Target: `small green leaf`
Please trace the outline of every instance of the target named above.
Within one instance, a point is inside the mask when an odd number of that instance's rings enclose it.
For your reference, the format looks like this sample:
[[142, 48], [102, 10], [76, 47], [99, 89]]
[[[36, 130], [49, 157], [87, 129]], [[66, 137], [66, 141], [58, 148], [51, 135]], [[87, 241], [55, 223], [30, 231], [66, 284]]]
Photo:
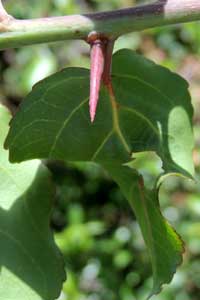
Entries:
[[193, 137], [192, 132], [192, 108], [187, 83], [180, 77], [129, 50], [121, 50], [114, 55], [112, 79], [114, 95], [102, 86], [97, 114], [94, 124], [91, 125], [88, 110], [89, 84], [89, 71], [84, 69], [69, 68], [48, 78], [37, 84], [22, 104], [21, 109], [11, 123], [11, 128], [5, 144], [9, 148], [11, 161], [18, 162], [33, 158], [44, 158], [61, 159], [67, 161], [94, 161], [104, 166], [119, 185], [133, 208], [140, 224], [145, 241], [149, 250], [152, 263], [154, 282], [152, 294], [160, 291], [162, 284], [170, 281], [181, 259], [183, 248], [180, 238], [160, 213], [158, 199], [158, 184], [151, 190], [143, 186], [143, 182], [137, 172], [128, 167], [123, 165], [131, 161], [135, 153], [147, 151], [154, 151], [162, 160], [163, 166], [159, 184], [167, 174], [175, 173], [184, 175], [192, 178], [194, 170], [192, 160]]
[[0, 257], [0, 264], [1, 268], [0, 279], [0, 298], [4, 300], [52, 300], [58, 297], [61, 289], [63, 280], [65, 279], [64, 266], [61, 256], [53, 240], [53, 236], [49, 228], [49, 222], [52, 205], [52, 201], [54, 193], [48, 170], [37, 160], [26, 162], [19, 164], [10, 164], [8, 160], [8, 152], [3, 149], [3, 143], [8, 130], [8, 124], [10, 119], [10, 115], [4, 107], [0, 105], [0, 125], [1, 129], [0, 134], [0, 200], [0, 242], [1, 246]]

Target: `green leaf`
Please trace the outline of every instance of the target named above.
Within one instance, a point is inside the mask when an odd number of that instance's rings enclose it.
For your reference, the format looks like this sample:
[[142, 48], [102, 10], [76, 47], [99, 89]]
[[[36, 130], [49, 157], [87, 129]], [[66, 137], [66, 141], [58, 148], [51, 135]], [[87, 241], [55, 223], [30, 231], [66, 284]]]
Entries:
[[39, 160], [34, 160], [18, 164], [10, 164], [8, 160], [8, 152], [3, 149], [3, 143], [8, 130], [8, 124], [10, 119], [10, 115], [4, 107], [0, 105], [0, 142], [1, 146], [0, 151], [0, 240], [1, 247], [0, 256], [0, 264], [1, 268], [0, 279], [0, 298], [6, 300], [31, 300], [52, 300], [58, 297], [65, 277], [62, 258], [54, 242], [52, 234], [49, 228], [49, 222], [54, 192], [48, 171], [45, 167], [41, 165]]
[[149, 297], [160, 292], [163, 283], [167, 283], [170, 282], [176, 270], [176, 268], [182, 261], [182, 254], [184, 250], [182, 240], [163, 216], [160, 211], [158, 197], [158, 192], [156, 189], [152, 190], [147, 190], [143, 185], [143, 178], [126, 166], [115, 166], [107, 165], [107, 169], [115, 181], [117, 182], [125, 196], [129, 202], [135, 213], [138, 221], [146, 244], [148, 249], [151, 260], [153, 273], [153, 287]]
[[[89, 81], [89, 71], [84, 69], [69, 68], [48, 78], [37, 84], [22, 104], [21, 109], [12, 122], [10, 131], [5, 144], [9, 148], [11, 161], [17, 162], [33, 158], [46, 158], [61, 159], [67, 161], [94, 161], [104, 166], [119, 185], [133, 208], [140, 224], [151, 257], [154, 281], [152, 294], [160, 291], [162, 284], [170, 281], [175, 271], [176, 267], [181, 261], [182, 243], [179, 237], [160, 213], [158, 199], [158, 188], [164, 177], [172, 173], [181, 174], [192, 178], [194, 172], [192, 158], [193, 139], [191, 122], [193, 113], [187, 83], [180, 77], [129, 50], [121, 50], [114, 55], [112, 79], [114, 94], [105, 87], [101, 89], [99, 105], [96, 119], [94, 124], [90, 124], [88, 109]], [[152, 191], [145, 188], [141, 179], [137, 172], [124, 165], [132, 160], [135, 152], [154, 151], [162, 159], [164, 172]]]
[[17, 162], [33, 158], [53, 157], [66, 160], [83, 161], [87, 160], [102, 161], [129, 161], [131, 152], [150, 151], [156, 151], [163, 161], [163, 167], [166, 172], [179, 172], [189, 176], [193, 174], [193, 165], [191, 155], [193, 144], [193, 139], [191, 127], [192, 108], [187, 88], [187, 84], [182, 78], [128, 50], [123, 50], [116, 53], [113, 60], [113, 83], [116, 101], [109, 101], [109, 96], [106, 89], [102, 88], [97, 118], [94, 124], [90, 125], [88, 112], [89, 76], [89, 70], [74, 68], [69, 68], [53, 75], [37, 84], [21, 105], [21, 109], [12, 122], [12, 126], [5, 145], [10, 148], [10, 161]]

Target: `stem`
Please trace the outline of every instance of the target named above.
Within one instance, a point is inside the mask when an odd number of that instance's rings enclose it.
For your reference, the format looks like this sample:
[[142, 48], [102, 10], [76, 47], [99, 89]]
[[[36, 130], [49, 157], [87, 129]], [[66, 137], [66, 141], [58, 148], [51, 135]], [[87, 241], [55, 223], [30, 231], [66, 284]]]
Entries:
[[70, 39], [87, 39], [91, 32], [95, 32], [100, 37], [104, 37], [108, 39], [112, 38], [116, 38], [121, 35], [129, 32], [142, 30], [153, 27], [180, 23], [200, 20], [200, 0], [161, 0], [153, 4], [107, 12], [103, 12], [92, 14], [67, 16], [25, 20], [18, 20], [11, 18], [5, 18], [5, 11], [0, 3], [0, 8], [3, 12], [3, 20], [0, 14], [0, 49], [11, 48], [38, 43], [42, 43]]

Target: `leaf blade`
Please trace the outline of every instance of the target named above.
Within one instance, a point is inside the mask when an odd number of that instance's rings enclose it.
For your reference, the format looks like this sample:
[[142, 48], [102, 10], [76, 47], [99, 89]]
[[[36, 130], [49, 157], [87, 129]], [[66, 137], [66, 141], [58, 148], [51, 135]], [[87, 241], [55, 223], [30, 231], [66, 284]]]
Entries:
[[49, 220], [52, 207], [52, 201], [54, 193], [50, 176], [46, 168], [40, 164], [40, 160], [34, 160], [17, 165], [9, 163], [7, 151], [3, 150], [3, 143], [8, 130], [8, 124], [10, 116], [4, 107], [0, 105], [0, 118], [1, 128], [0, 141], [1, 145], [0, 152], [0, 196], [1, 200], [0, 209], [0, 237], [1, 243], [0, 262], [1, 266], [0, 283], [0, 297], [3, 299], [24, 299], [45, 300], [54, 299], [58, 297], [64, 278], [65, 280], [64, 265], [61, 256], [53, 240], [53, 236], [49, 228]]
[[184, 251], [184, 245], [180, 237], [165, 218], [162, 216], [158, 200], [158, 192], [156, 189], [148, 190], [143, 186], [143, 179], [136, 171], [131, 169], [127, 166], [112, 165], [105, 165], [106, 168], [111, 176], [120, 187], [124, 195], [129, 202], [136, 215], [138, 221], [146, 244], [148, 249], [152, 264], [153, 278], [153, 286], [149, 298], [155, 294], [160, 292], [164, 283], [169, 283], [173, 277], [173, 276], [176, 271], [176, 267], [182, 263], [182, 254]]

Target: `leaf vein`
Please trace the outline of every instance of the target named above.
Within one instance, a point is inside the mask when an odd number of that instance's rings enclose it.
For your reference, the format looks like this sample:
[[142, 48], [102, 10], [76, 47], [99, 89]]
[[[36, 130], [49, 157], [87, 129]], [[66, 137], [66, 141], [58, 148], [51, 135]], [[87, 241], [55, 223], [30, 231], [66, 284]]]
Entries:
[[106, 136], [100, 144], [97, 149], [94, 153], [91, 159], [93, 161], [94, 161], [102, 149], [113, 133], [113, 128]]
[[127, 74], [118, 74], [114, 73], [113, 75], [120, 78], [126, 78], [136, 80], [145, 85], [154, 90], [162, 96], [172, 105], [173, 105], [173, 104], [170, 98], [159, 89], [153, 85], [146, 81], [136, 76], [132, 76]]
[[148, 118], [144, 115], [138, 111], [135, 110], [135, 109], [127, 107], [127, 106], [120, 105], [120, 109], [121, 108], [124, 110], [126, 110], [134, 114], [139, 116], [142, 119], [148, 123], [148, 124], [153, 130], [159, 138], [160, 140], [160, 135], [158, 130]]
[[69, 115], [68, 115], [63, 124], [59, 129], [56, 135], [55, 140], [50, 149], [48, 157], [50, 158], [52, 154], [56, 147], [58, 141], [63, 131], [75, 113], [88, 101], [88, 97], [82, 101], [79, 105], [75, 107]]

